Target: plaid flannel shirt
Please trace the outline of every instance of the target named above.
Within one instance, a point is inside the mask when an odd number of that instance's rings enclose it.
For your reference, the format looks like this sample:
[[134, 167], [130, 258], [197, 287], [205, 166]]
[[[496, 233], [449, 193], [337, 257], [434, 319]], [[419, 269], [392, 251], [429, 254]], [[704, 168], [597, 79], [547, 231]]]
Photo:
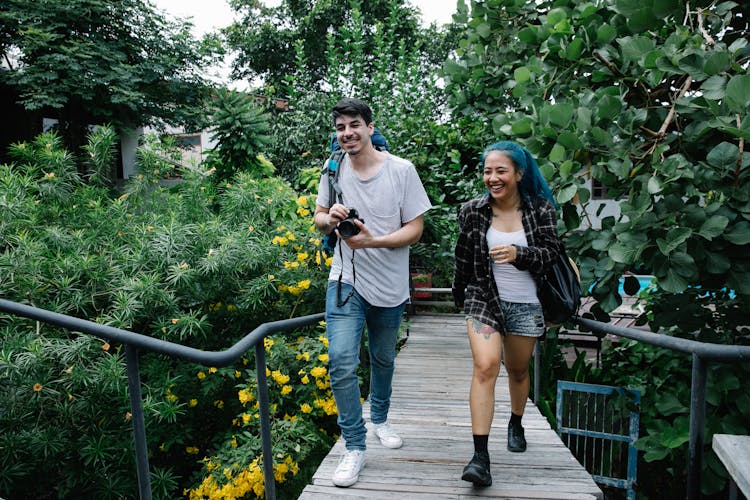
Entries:
[[[458, 221], [460, 231], [455, 250], [455, 271], [452, 290], [456, 304], [464, 309], [467, 314], [501, 332], [505, 331], [499, 296], [492, 269], [492, 263], [486, 238], [486, 234], [491, 225], [492, 215], [489, 193], [464, 204], [460, 209]], [[549, 268], [560, 251], [564, 252], [564, 246], [557, 234], [557, 219], [554, 205], [545, 199], [538, 199], [531, 202], [525, 200], [521, 202], [522, 222], [528, 243], [526, 247], [516, 245], [516, 260], [512, 263], [517, 269], [529, 271], [539, 287], [540, 278]]]

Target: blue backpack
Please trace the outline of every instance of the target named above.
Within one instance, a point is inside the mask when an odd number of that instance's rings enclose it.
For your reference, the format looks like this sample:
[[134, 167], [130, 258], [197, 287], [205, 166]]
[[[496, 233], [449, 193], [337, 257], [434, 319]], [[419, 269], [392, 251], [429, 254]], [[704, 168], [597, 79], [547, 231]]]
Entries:
[[[342, 204], [342, 192], [338, 182], [339, 167], [346, 153], [341, 148], [338, 142], [335, 132], [332, 136], [330, 146], [331, 154], [328, 160], [322, 171], [323, 174], [328, 176], [329, 188], [329, 208], [337, 201]], [[371, 139], [374, 148], [379, 151], [389, 151], [388, 144], [386, 139], [376, 127]], [[332, 254], [337, 242], [337, 236], [334, 230], [323, 238], [323, 248], [325, 252]]]

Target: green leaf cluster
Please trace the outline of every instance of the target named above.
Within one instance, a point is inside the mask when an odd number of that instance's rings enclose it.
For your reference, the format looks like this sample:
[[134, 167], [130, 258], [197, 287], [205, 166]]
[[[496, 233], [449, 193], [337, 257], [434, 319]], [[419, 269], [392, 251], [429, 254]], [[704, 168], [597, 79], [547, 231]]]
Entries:
[[[172, 158], [180, 154], [147, 137], [138, 151], [138, 173], [118, 191], [98, 181], [95, 174], [111, 167], [110, 130], [103, 127], [91, 136], [86, 149], [86, 165], [79, 165], [56, 133], [43, 134], [31, 142], [13, 145], [13, 162], [0, 166], [0, 293], [3, 298], [208, 350], [223, 350], [263, 322], [321, 311], [329, 265], [320, 253], [320, 241], [311, 230], [311, 198], [297, 195], [283, 179], [240, 173], [219, 185], [211, 169], [183, 167], [182, 180], [169, 188], [163, 181], [175, 173]], [[26, 497], [42, 496], [116, 498], [131, 497], [137, 490], [123, 347], [80, 334], [5, 315], [0, 320], [0, 491]], [[144, 404], [155, 490], [161, 498], [173, 498], [192, 485], [201, 465], [196, 460], [223, 446], [234, 418], [242, 411], [235, 386], [251, 384], [253, 355], [211, 377], [217, 370], [146, 354], [141, 359]], [[294, 462], [302, 461], [326, 436], [317, 430], [330, 424], [328, 415], [291, 411], [305, 392], [297, 388], [279, 409], [301, 417], [299, 423], [282, 425], [275, 439], [290, 443], [303, 438], [313, 444], [289, 451]], [[310, 348], [319, 331], [295, 332], [302, 338], [290, 343], [286, 355], [294, 358], [295, 349]]]
[[[472, 2], [455, 17], [465, 30], [455, 54], [442, 66], [453, 112], [485, 122], [497, 139], [515, 140], [533, 152], [561, 207], [560, 229], [566, 234], [568, 250], [581, 269], [582, 287], [595, 301], [591, 314], [604, 322], [622, 302], [617, 286], [624, 271], [655, 276], [655, 287], [642, 299], [648, 314], [640, 320], [655, 330], [710, 342], [747, 344], [750, 255], [750, 157], [747, 153], [750, 102], [748, 64], [748, 7], [736, 2], [682, 2], [675, 0], [611, 0], [601, 2], [488, 0]], [[656, 348], [630, 345], [605, 363], [608, 381], [628, 386], [640, 375], [646, 390], [642, 418], [644, 438], [640, 445], [654, 477], [677, 488], [683, 483], [687, 418], [685, 394], [689, 387], [689, 359]], [[726, 375], [738, 367], [712, 366], [708, 435], [719, 431], [747, 433], [747, 426], [735, 425], [748, 415], [744, 400]], [[725, 487], [725, 476], [710, 450], [710, 439], [706, 441], [703, 490], [708, 495]], [[594, 199], [590, 181], [605, 187], [614, 215], [605, 215], [603, 199]], [[649, 496], [676, 494], [649, 482], [648, 474], [639, 481]]]

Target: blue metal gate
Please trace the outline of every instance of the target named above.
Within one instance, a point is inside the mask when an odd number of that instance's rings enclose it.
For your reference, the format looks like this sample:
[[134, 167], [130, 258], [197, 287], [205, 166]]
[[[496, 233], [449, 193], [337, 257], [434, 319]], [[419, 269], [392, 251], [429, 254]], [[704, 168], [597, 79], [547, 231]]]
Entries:
[[638, 439], [639, 425], [640, 395], [639, 390], [564, 381], [558, 381], [556, 413], [558, 434], [577, 459], [592, 476], [595, 481], [604, 486], [626, 490], [628, 500], [635, 500], [634, 486], [637, 478], [637, 451], [633, 443]]

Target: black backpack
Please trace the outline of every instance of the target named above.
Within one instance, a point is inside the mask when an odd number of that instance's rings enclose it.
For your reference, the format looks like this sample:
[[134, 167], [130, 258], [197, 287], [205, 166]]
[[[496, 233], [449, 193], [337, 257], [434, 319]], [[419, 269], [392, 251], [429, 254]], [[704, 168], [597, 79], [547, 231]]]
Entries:
[[[332, 136], [330, 147], [331, 154], [325, 166], [323, 167], [322, 174], [327, 175], [329, 184], [329, 196], [328, 207], [330, 208], [338, 200], [342, 204], [342, 192], [338, 183], [339, 167], [346, 153], [340, 148], [335, 132]], [[388, 144], [386, 139], [376, 127], [371, 138], [373, 146], [379, 151], [388, 151]], [[323, 250], [328, 253], [332, 254], [337, 242], [337, 236], [334, 230], [323, 238]]]

